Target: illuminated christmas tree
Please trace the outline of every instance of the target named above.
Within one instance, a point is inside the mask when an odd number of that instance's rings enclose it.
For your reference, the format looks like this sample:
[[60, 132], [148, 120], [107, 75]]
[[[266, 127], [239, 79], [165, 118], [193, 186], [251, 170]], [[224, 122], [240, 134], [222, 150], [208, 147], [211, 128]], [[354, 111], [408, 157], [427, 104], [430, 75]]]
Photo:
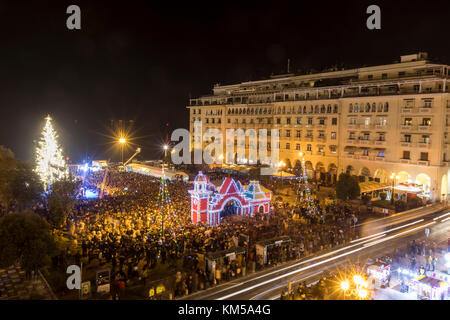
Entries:
[[52, 125], [52, 118], [49, 116], [45, 117], [46, 122], [36, 149], [36, 171], [44, 185], [46, 191], [55, 182], [65, 177], [68, 173], [65, 161], [60, 147], [57, 140], [58, 138], [57, 134]]

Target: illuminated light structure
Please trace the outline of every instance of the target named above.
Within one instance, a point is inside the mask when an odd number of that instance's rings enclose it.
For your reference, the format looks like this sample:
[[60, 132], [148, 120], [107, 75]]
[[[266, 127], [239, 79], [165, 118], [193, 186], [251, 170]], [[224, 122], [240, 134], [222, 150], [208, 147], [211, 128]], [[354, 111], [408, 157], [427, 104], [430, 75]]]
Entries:
[[58, 136], [52, 125], [52, 119], [49, 115], [45, 118], [46, 122], [41, 135], [41, 138], [36, 149], [36, 171], [44, 185], [44, 189], [47, 190], [56, 181], [60, 180], [68, 175], [68, 171], [65, 160], [57, 140]]
[[194, 189], [189, 191], [191, 195], [191, 220], [193, 224], [205, 223], [209, 226], [214, 226], [219, 224], [221, 219], [221, 214], [225, 206], [232, 201], [237, 205], [237, 214], [243, 216], [253, 216], [258, 212], [266, 214], [270, 213], [271, 192], [267, 193], [262, 190], [258, 181], [251, 181], [246, 191], [240, 182], [228, 177], [224, 179], [221, 186], [217, 189], [214, 185], [210, 183], [207, 177], [200, 171], [194, 180]]

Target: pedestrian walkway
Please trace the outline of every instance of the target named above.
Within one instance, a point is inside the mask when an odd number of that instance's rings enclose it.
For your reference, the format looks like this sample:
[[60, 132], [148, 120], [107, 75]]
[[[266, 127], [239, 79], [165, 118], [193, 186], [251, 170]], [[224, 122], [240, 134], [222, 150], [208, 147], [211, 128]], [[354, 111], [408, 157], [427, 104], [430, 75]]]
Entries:
[[32, 299], [41, 300], [51, 300], [52, 298], [51, 294], [40, 276], [35, 277], [31, 280], [26, 280], [25, 273], [18, 265], [14, 265], [6, 269], [0, 269], [0, 300], [28, 300]]

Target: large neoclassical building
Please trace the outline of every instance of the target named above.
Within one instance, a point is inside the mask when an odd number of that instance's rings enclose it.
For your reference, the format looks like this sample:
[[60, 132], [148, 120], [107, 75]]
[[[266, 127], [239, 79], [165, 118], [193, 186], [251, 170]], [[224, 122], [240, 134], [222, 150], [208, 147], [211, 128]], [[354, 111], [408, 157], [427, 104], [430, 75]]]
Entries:
[[374, 181], [390, 185], [392, 176], [396, 177], [394, 184], [421, 190], [434, 201], [447, 199], [450, 161], [450, 140], [448, 136], [450, 127], [449, 66], [430, 61], [425, 53], [400, 56], [400, 61], [384, 65], [344, 70], [331, 69], [325, 72], [300, 75], [292, 74], [273, 76], [266, 80], [253, 81], [230, 85], [214, 85], [213, 94], [189, 100], [190, 128], [192, 138], [194, 121], [202, 121], [202, 131], [216, 127], [224, 132], [228, 128], [278, 129], [280, 135], [279, 158], [293, 166], [300, 160], [300, 151], [308, 174], [324, 179], [335, 179], [338, 173], [347, 171], [359, 177], [360, 181]]

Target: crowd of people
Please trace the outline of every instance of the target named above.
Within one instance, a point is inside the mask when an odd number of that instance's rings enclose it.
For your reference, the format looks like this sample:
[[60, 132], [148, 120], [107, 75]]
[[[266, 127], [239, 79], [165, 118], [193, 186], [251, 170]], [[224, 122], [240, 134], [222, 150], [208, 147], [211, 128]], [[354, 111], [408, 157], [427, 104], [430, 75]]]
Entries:
[[[68, 219], [68, 232], [79, 249], [69, 253], [70, 257], [78, 263], [81, 259], [87, 260], [87, 266], [97, 259], [99, 266], [110, 266], [113, 280], [121, 287], [132, 284], [145, 284], [152, 280], [157, 265], [163, 265], [167, 274], [172, 274], [175, 280], [172, 289], [175, 296], [184, 295], [245, 274], [251, 270], [306, 256], [313, 253], [340, 245], [351, 240], [357, 233], [354, 227], [356, 217], [348, 207], [340, 205], [320, 205], [319, 201], [306, 197], [301, 202], [294, 204], [275, 201], [270, 214], [258, 214], [253, 217], [227, 217], [217, 226], [193, 225], [190, 221], [190, 197], [188, 191], [193, 185], [182, 181], [166, 181], [165, 199], [170, 199], [170, 203], [165, 202], [164, 208], [161, 207], [161, 179], [132, 172], [122, 172], [115, 170], [108, 170], [106, 180], [104, 171], [92, 173], [85, 178], [84, 185], [89, 188], [101, 188], [102, 181], [106, 181], [104, 197], [95, 199], [79, 199]], [[208, 254], [229, 250], [243, 245], [246, 252], [235, 259], [219, 259], [214, 271], [205, 267], [205, 258]], [[256, 243], [284, 236], [290, 240], [286, 245], [272, 246], [268, 249], [266, 262], [262, 263], [257, 258]], [[247, 241], [243, 244], [240, 235], [246, 235]], [[182, 277], [175, 277], [178, 271]], [[124, 290], [117, 290], [118, 294]]]

